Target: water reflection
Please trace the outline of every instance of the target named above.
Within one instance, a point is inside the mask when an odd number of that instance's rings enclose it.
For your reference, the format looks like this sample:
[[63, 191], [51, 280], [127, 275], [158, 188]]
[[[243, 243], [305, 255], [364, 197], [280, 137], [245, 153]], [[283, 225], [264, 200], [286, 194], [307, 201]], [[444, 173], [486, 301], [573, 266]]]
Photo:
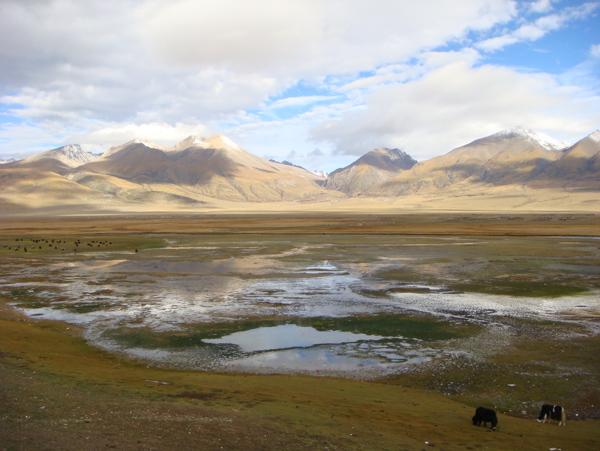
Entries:
[[311, 327], [306, 327], [289, 324], [271, 327], [264, 327], [241, 332], [237, 332], [217, 339], [205, 339], [204, 342], [216, 344], [223, 343], [234, 344], [240, 347], [243, 352], [250, 352], [314, 346], [321, 344], [337, 344], [362, 341], [380, 340], [387, 337], [329, 330], [330, 331], [319, 331]]
[[361, 350], [353, 344], [320, 346], [311, 348], [264, 352], [249, 355], [245, 357], [230, 360], [222, 364], [221, 370], [261, 373], [304, 373], [348, 377], [355, 377], [366, 379], [409, 370], [415, 365], [424, 363], [437, 356], [444, 355], [446, 351], [427, 348], [407, 350], [402, 354], [390, 344], [391, 348], [386, 348], [388, 355], [369, 352], [365, 349]]
[[310, 327], [288, 324], [279, 326], [259, 328], [235, 333], [216, 339], [207, 339], [203, 342], [217, 345], [232, 344], [238, 346], [244, 354], [223, 360], [216, 366], [221, 370], [267, 373], [313, 373], [364, 378], [381, 376], [406, 369], [413, 365], [421, 364], [445, 353], [445, 349], [435, 349], [425, 346], [418, 340], [399, 337], [389, 337], [333, 330], [323, 331]]
[[368, 373], [380, 376], [391, 372], [390, 363], [367, 357], [361, 358], [346, 355], [341, 348], [321, 347], [319, 348], [297, 349], [275, 352], [269, 352], [252, 355], [225, 363], [224, 369], [231, 371], [249, 372], [266, 374], [273, 373], [308, 373], [351, 377], [360, 375], [364, 379]]

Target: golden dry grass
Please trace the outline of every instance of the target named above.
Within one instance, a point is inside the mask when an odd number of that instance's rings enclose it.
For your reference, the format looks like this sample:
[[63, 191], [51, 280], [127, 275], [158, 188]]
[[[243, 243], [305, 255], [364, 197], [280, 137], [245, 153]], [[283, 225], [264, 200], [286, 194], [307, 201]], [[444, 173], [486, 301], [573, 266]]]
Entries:
[[350, 212], [324, 212], [296, 213], [283, 211], [277, 213], [269, 212], [260, 213], [239, 211], [227, 213], [185, 214], [147, 214], [44, 217], [35, 216], [6, 218], [0, 221], [0, 233], [7, 236], [24, 235], [70, 235], [160, 233], [231, 233], [340, 234], [417, 235], [511, 235], [534, 236], [600, 236], [600, 214], [544, 213], [508, 213], [500, 214], [456, 213], [410, 213], [406, 214], [388, 213], [359, 214]]

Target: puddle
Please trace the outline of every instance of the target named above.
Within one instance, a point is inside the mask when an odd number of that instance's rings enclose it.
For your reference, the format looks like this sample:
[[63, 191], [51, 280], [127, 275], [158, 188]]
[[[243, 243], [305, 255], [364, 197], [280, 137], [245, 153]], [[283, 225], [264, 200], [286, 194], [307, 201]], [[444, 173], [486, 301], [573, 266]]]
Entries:
[[423, 353], [416, 353], [412, 356], [401, 357], [395, 361], [374, 356], [360, 355], [353, 354], [352, 349], [340, 346], [335, 347], [329, 346], [306, 349], [294, 349], [276, 352], [267, 352], [229, 361], [220, 366], [220, 370], [269, 374], [307, 374], [366, 379], [381, 377], [386, 375], [408, 370], [414, 365], [418, 365], [430, 360], [440, 352], [427, 355]]
[[314, 346], [322, 344], [339, 344], [352, 342], [380, 340], [387, 337], [375, 336], [338, 331], [319, 331], [311, 327], [304, 327], [291, 324], [278, 326], [258, 328], [252, 330], [234, 333], [218, 339], [207, 339], [203, 342], [216, 344], [221, 343], [234, 344], [240, 347], [243, 352], [251, 352]]

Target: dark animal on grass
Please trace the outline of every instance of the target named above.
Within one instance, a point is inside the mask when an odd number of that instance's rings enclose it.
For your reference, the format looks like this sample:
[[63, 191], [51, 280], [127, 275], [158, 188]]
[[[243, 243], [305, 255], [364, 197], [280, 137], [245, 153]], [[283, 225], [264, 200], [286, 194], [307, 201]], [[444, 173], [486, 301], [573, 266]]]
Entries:
[[547, 404], [543, 404], [537, 421], [545, 423], [547, 421], [551, 420], [555, 420], [559, 422], [559, 426], [561, 425], [566, 426], [566, 411], [562, 406], [556, 405]]
[[491, 423], [491, 429], [495, 430], [498, 423], [496, 412], [494, 410], [482, 407], [477, 407], [475, 414], [472, 419], [473, 425], [480, 426], [482, 422], [486, 428], [487, 426], [487, 422]]

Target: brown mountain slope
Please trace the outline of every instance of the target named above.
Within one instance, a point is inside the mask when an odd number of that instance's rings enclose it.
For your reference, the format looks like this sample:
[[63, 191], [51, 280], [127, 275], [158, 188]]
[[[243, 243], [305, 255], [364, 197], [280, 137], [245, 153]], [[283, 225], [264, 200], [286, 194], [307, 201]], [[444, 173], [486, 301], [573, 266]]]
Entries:
[[474, 185], [485, 184], [497, 185], [523, 183], [537, 175], [561, 156], [559, 143], [549, 143], [541, 139], [531, 130], [516, 129], [506, 130], [478, 140], [453, 150], [447, 154], [419, 163], [412, 168], [385, 182], [371, 188], [368, 193], [380, 196], [384, 195], [429, 194], [453, 187], [464, 189]]
[[539, 188], [553, 186], [574, 189], [600, 190], [600, 131], [596, 131], [579, 141], [564, 153], [563, 157], [548, 167], [532, 181], [531, 186]]
[[40, 171], [34, 168], [14, 168], [6, 170], [0, 170], [0, 197], [6, 202], [34, 209], [57, 205], [78, 204], [94, 204], [101, 205], [108, 198], [105, 194], [81, 185], [69, 180], [54, 172], [48, 171]]
[[155, 185], [168, 185], [185, 186], [189, 196], [198, 195], [233, 201], [249, 201], [262, 202], [266, 201], [331, 199], [337, 195], [324, 190], [315, 183], [320, 177], [298, 168], [267, 161], [252, 154], [222, 135], [218, 135], [207, 140], [191, 137], [170, 148], [161, 148], [137, 141], [110, 150], [97, 160], [77, 168], [82, 172], [108, 175], [133, 183], [151, 187]]
[[527, 143], [517, 152], [518, 146], [506, 149], [488, 160], [483, 166], [462, 183], [486, 183], [495, 185], [520, 184], [535, 177], [548, 167], [553, 163], [561, 158], [562, 153], [558, 151], [551, 151], [531, 143]]
[[3, 165], [3, 169], [20, 168], [24, 168], [33, 169], [42, 172], [47, 171], [59, 174], [67, 174], [71, 169], [94, 160], [98, 156], [87, 152], [83, 151], [80, 146], [75, 144], [61, 147], [37, 154], [27, 158]]
[[397, 175], [403, 171], [411, 168], [418, 162], [404, 152], [398, 149], [376, 148], [363, 156], [351, 164], [330, 174], [325, 183], [324, 187], [328, 189], [340, 191], [350, 195], [357, 195], [366, 191], [372, 186], [385, 181]]
[[[39, 154], [21, 161], [0, 165], [0, 204], [4, 210], [53, 211], [168, 211], [225, 208], [254, 209], [248, 202], [277, 202], [276, 206], [264, 206], [260, 209], [297, 208], [320, 210], [367, 210], [372, 207], [381, 208], [447, 209], [456, 210], [566, 210], [599, 211], [600, 171], [600, 132], [595, 132], [570, 147], [530, 130], [516, 129], [501, 132], [475, 141], [443, 155], [405, 169], [400, 164], [414, 164], [406, 154], [394, 168], [399, 174], [389, 170], [395, 157], [385, 148], [370, 152], [353, 164], [332, 173], [326, 189], [321, 186], [325, 179], [298, 167], [267, 161], [248, 152], [221, 134], [207, 140], [192, 136], [172, 147], [156, 146], [148, 142], [134, 141], [110, 149], [94, 161], [77, 166], [78, 152], [66, 152], [61, 148]], [[392, 176], [389, 180], [374, 185], [379, 179]], [[300, 207], [300, 202], [310, 205]]]

